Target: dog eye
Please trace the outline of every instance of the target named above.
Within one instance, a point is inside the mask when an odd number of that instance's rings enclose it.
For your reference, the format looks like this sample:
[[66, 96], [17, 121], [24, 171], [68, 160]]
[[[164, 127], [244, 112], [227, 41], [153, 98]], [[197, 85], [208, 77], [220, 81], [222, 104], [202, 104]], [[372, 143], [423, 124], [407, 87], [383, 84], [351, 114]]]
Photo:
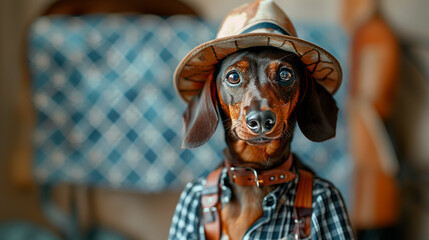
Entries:
[[234, 72], [230, 72], [230, 74], [229, 72], [226, 78], [227, 82], [233, 85], [237, 85], [236, 84], [240, 83], [240, 77], [238, 73]]
[[285, 85], [289, 85], [289, 84], [293, 83], [294, 79], [294, 74], [292, 70], [290, 68], [282, 67], [279, 72], [278, 75], [278, 80], [281, 84]]

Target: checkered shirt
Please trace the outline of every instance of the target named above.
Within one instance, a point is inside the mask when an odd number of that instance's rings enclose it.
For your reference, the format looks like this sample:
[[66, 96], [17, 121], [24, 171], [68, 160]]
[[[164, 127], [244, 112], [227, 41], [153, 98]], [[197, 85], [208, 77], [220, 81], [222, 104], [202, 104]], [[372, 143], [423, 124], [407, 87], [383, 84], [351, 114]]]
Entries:
[[[311, 229], [311, 239], [353, 239], [352, 230], [346, 208], [340, 192], [329, 182], [316, 176], [313, 181], [313, 206]], [[293, 181], [279, 185], [279, 187], [265, 197], [263, 201], [263, 216], [254, 223], [242, 239], [291, 239], [294, 227], [294, 222], [292, 218], [292, 213], [296, 190], [298, 185], [298, 176]], [[200, 202], [201, 194], [206, 181], [205, 178], [200, 178], [188, 184], [183, 191], [173, 217], [169, 235], [169, 240], [196, 239], [205, 239]], [[231, 199], [231, 190], [229, 184], [227, 172], [224, 167], [221, 177], [221, 190], [222, 188], [221, 200], [222, 206]]]

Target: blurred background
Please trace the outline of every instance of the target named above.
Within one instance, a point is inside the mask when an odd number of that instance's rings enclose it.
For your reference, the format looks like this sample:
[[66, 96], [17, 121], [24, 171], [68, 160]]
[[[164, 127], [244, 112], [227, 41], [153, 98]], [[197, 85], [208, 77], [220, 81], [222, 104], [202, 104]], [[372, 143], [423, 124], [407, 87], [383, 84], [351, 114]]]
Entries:
[[[166, 239], [171, 220], [180, 192], [188, 181], [207, 174], [222, 161], [223, 138], [221, 129], [207, 145], [199, 149], [185, 150], [180, 148], [182, 129], [181, 115], [186, 106], [177, 96], [172, 85], [172, 74], [179, 61], [195, 46], [213, 38], [222, 19], [232, 8], [250, 1], [142, 0], [0, 0], [0, 239]], [[320, 144], [309, 143], [300, 133], [296, 133], [292, 149], [320, 175], [333, 182], [344, 195], [357, 239], [426, 239], [429, 234], [429, 138], [429, 34], [428, 1], [422, 0], [324, 0], [276, 0], [292, 20], [300, 37], [324, 47], [340, 60], [344, 73], [343, 85], [335, 97], [341, 110], [336, 139]]]

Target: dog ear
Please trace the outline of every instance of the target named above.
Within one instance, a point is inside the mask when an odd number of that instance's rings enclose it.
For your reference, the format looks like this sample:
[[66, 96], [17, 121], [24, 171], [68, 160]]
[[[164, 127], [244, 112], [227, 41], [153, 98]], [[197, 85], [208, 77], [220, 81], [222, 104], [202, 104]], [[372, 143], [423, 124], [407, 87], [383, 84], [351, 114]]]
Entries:
[[304, 135], [310, 140], [316, 142], [321, 142], [329, 139], [335, 137], [338, 109], [335, 101], [330, 93], [313, 79], [307, 72], [306, 75], [306, 81], [303, 83], [307, 86], [302, 87], [304, 95], [298, 107], [297, 116], [297, 121], [300, 128]]
[[217, 127], [219, 119], [216, 106], [215, 99], [216, 98], [215, 89], [213, 81], [211, 76], [211, 79], [207, 80], [202, 90], [199, 94], [195, 95], [189, 103], [187, 108], [183, 116], [183, 118], [185, 129], [185, 133], [184, 138], [182, 144], [182, 148], [195, 148], [200, 146], [206, 143], [211, 137], [214, 133]]

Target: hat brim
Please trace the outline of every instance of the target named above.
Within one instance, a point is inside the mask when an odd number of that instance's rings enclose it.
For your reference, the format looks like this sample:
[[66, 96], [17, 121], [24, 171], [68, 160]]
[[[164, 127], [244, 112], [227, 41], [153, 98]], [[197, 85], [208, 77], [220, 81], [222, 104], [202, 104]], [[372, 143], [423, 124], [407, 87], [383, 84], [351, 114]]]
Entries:
[[175, 72], [174, 77], [175, 87], [181, 98], [188, 102], [197, 94], [214, 72], [216, 64], [226, 57], [240, 50], [252, 47], [270, 46], [294, 53], [298, 56], [316, 81], [326, 89], [329, 93], [333, 94], [337, 91], [341, 84], [342, 78], [342, 71], [338, 60], [323, 48], [299, 38], [285, 35], [270, 33], [249, 33], [239, 35], [215, 39], [202, 44], [191, 50], [179, 64]]

